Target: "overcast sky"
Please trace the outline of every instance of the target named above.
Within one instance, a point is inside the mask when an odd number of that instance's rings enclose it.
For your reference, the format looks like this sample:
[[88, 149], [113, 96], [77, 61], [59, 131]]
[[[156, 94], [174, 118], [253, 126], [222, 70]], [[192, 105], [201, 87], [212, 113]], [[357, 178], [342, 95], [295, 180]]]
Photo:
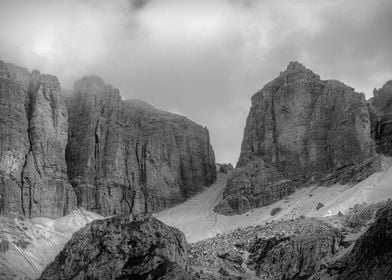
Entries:
[[381, 87], [387, 80], [392, 79], [392, 0], [288, 0], [284, 1], [240, 0], [123, 0], [86, 0], [25, 0], [0, 0], [0, 59], [43, 72], [57, 75], [62, 83], [62, 88], [71, 89], [75, 80], [87, 75], [96, 74], [115, 87], [119, 88], [123, 99], [132, 98], [142, 99], [159, 108], [184, 115], [209, 128], [212, 143], [218, 162], [237, 162], [246, 119], [250, 105], [250, 98], [255, 92], [285, 69], [289, 61], [298, 60], [317, 73], [324, 79], [338, 79], [371, 98], [373, 87]]

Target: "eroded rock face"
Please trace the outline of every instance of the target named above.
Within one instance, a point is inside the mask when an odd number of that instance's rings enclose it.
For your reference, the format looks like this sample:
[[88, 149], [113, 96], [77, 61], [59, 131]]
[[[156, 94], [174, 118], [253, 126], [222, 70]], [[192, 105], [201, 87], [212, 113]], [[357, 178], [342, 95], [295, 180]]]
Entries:
[[375, 221], [363, 235], [356, 242], [352, 250], [342, 261], [343, 270], [338, 279], [341, 280], [383, 280], [392, 279], [392, 202], [390, 202], [377, 213]]
[[[267, 166], [273, 166], [286, 179], [301, 185], [313, 183], [329, 184], [359, 182], [371, 174], [376, 170], [378, 162], [375, 158], [375, 147], [370, 135], [371, 128], [369, 113], [364, 94], [357, 93], [351, 88], [337, 81], [331, 80], [324, 81], [317, 75], [297, 62], [291, 62], [285, 71], [272, 81], [266, 85], [252, 97], [252, 105], [247, 120], [242, 144], [240, 157], [237, 167], [244, 167], [254, 160], [262, 159]], [[230, 194], [232, 188], [229, 183], [226, 194]], [[241, 212], [240, 208], [234, 207], [233, 212]], [[242, 205], [239, 202], [232, 205]]]
[[74, 92], [68, 101], [70, 130], [67, 151], [68, 174], [78, 198], [78, 205], [104, 215], [127, 213], [155, 212], [185, 200], [203, 187], [212, 183], [216, 177], [214, 154], [209, 142], [209, 134], [207, 129], [200, 126], [184, 117], [158, 110], [146, 103], [135, 100], [122, 101], [118, 90], [106, 84], [98, 77], [92, 76], [78, 81], [75, 85]]
[[236, 169], [231, 176], [228, 181], [223, 195], [224, 199], [214, 208], [214, 211], [221, 214], [230, 215], [245, 213], [253, 208], [265, 206], [286, 197], [295, 191], [295, 185], [292, 181], [287, 179], [274, 167], [265, 163], [262, 159], [260, 159], [249, 162], [246, 166]]
[[317, 75], [297, 62], [291, 62], [286, 70], [252, 97], [252, 107], [249, 114], [244, 134], [240, 158], [238, 166], [244, 166], [246, 162], [260, 156], [268, 163], [272, 164], [289, 179], [302, 181], [322, 179], [326, 174], [342, 171], [348, 167], [371, 159], [374, 155], [374, 147], [370, 134], [370, 120], [367, 105], [364, 94], [357, 93], [351, 88], [337, 81], [330, 80], [324, 81]]
[[261, 238], [257, 239], [250, 247], [250, 253], [248, 265], [256, 271], [256, 275], [263, 279], [295, 280], [306, 279], [325, 266], [328, 259], [336, 253], [341, 240], [341, 236], [338, 230], [324, 224], [320, 224], [317, 228], [314, 228], [314, 232], [296, 234], [286, 237], [274, 237], [269, 239]]
[[187, 254], [188, 246], [183, 233], [176, 229], [168, 226], [147, 214], [138, 214], [134, 215], [126, 215], [93, 222], [74, 234], [72, 238], [56, 258], [45, 270], [39, 279], [76, 279], [98, 279], [103, 280], [108, 279], [190, 279], [187, 273], [188, 265], [188, 258]]
[[375, 89], [373, 93], [374, 97], [369, 101], [369, 108], [372, 124], [372, 136], [375, 140], [377, 152], [385, 155], [392, 156], [392, 127], [391, 123], [392, 119], [392, 81], [388, 81], [382, 88], [377, 90]]
[[232, 232], [192, 244], [190, 254], [190, 265], [196, 272], [197, 279], [265, 279], [288, 280], [298, 280], [307, 279], [319, 270], [327, 265], [337, 252], [342, 238], [341, 231], [321, 221], [314, 219], [297, 219], [289, 221], [283, 221], [264, 226], [249, 227], [244, 229], [238, 229]]
[[65, 149], [68, 131], [67, 110], [61, 92], [60, 84], [55, 76], [43, 75], [36, 70], [30, 73], [25, 69], [11, 64], [7, 64], [0, 61], [0, 214], [11, 216], [16, 216], [20, 215], [30, 217], [42, 216], [51, 217], [59, 217], [66, 214], [76, 206], [76, 198], [67, 178], [67, 168], [65, 160]]

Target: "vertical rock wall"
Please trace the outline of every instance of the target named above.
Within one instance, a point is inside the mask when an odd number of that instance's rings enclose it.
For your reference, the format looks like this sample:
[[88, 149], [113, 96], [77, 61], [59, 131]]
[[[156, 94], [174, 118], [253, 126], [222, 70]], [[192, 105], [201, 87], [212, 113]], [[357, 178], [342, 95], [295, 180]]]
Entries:
[[117, 89], [107, 85], [98, 77], [90, 77], [82, 79], [75, 84], [74, 94], [69, 95], [66, 102], [61, 91], [60, 84], [55, 76], [43, 75], [36, 70], [31, 73], [24, 68], [0, 62], [0, 215], [34, 217], [40, 216], [61, 217], [77, 206], [106, 215], [125, 213], [138, 213], [159, 211], [185, 200], [213, 182], [216, 177], [214, 153], [210, 144], [208, 130], [184, 117], [161, 111], [144, 102], [133, 100], [123, 101]]
[[209, 142], [208, 130], [183, 117], [158, 110], [144, 102], [134, 100], [122, 101], [117, 89], [107, 85], [98, 77], [93, 76], [80, 80], [75, 84], [74, 93], [68, 101], [70, 129], [67, 151], [67, 158], [70, 181], [77, 193], [78, 205], [105, 215], [125, 213], [155, 212], [183, 201], [214, 181], [216, 176], [214, 154]]
[[[267, 84], [252, 97], [252, 105], [246, 123], [239, 161], [237, 167], [252, 169], [252, 162], [256, 160], [264, 161], [266, 166], [274, 167], [286, 181], [282, 186], [284, 193], [289, 194], [287, 185], [298, 186], [316, 183], [327, 185], [337, 183], [344, 184], [358, 182], [366, 178], [377, 169], [378, 161], [375, 157], [375, 147], [370, 135], [371, 125], [367, 102], [364, 95], [338, 81], [332, 80], [324, 81], [317, 75], [298, 62], [291, 62], [285, 71], [272, 81]], [[216, 208], [222, 213], [230, 214], [243, 212], [236, 205], [252, 204], [251, 201], [267, 201], [258, 207], [266, 205], [282, 198], [267, 191], [272, 190], [277, 193], [276, 188], [271, 188], [266, 183], [253, 182], [247, 193], [245, 203], [243, 193], [231, 190], [239, 187], [228, 183], [224, 196], [224, 200]], [[233, 192], [242, 194], [236, 198], [242, 201], [234, 202]], [[228, 199], [231, 205], [235, 206], [233, 210], [227, 209]], [[263, 198], [258, 194], [264, 192]], [[249, 177], [247, 181], [255, 181]], [[276, 185], [276, 179], [271, 184]], [[264, 185], [264, 191], [259, 188]]]
[[67, 117], [67, 110], [61, 92], [60, 84], [55, 76], [42, 75], [37, 71], [30, 73], [25, 69], [13, 65], [0, 62], [0, 194], [0, 214], [13, 216], [22, 215], [28, 217], [42, 216], [57, 217], [64, 215], [76, 206], [76, 198], [67, 178], [67, 168], [65, 160], [65, 148], [67, 141], [68, 126]]

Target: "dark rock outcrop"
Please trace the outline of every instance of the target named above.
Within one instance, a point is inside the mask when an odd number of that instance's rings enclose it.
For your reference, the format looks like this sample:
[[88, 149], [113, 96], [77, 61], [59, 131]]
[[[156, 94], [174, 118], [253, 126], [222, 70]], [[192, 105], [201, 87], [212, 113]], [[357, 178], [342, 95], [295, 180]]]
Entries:
[[188, 246], [183, 233], [176, 229], [168, 226], [147, 214], [135, 214], [116, 217], [103, 220], [97, 220], [76, 232], [57, 257], [45, 270], [39, 279], [59, 279], [95, 279], [99, 280], [112, 279], [190, 279], [187, 273], [188, 265], [188, 258], [187, 254]]
[[[368, 107], [364, 95], [356, 92], [351, 88], [335, 80], [321, 80], [319, 76], [298, 62], [291, 62], [285, 71], [272, 81], [266, 85], [252, 97], [252, 105], [247, 120], [239, 159], [237, 167], [245, 167], [252, 161], [262, 159], [266, 166], [272, 166], [286, 179], [293, 182], [292, 186], [316, 183], [327, 185], [338, 183], [342, 184], [359, 182], [374, 172], [378, 167], [374, 144], [370, 135], [371, 129]], [[232, 189], [235, 184], [228, 184], [226, 194], [239, 193], [238, 203], [231, 203], [234, 207], [231, 212], [240, 213], [244, 210], [235, 207], [242, 204], [242, 193]], [[224, 214], [230, 214], [228, 209]], [[246, 196], [253, 196], [252, 192]], [[276, 201], [280, 196], [275, 196]]]
[[374, 97], [369, 100], [369, 109], [371, 118], [372, 128], [372, 136], [375, 141], [376, 145], [376, 152], [387, 155], [392, 157], [392, 81], [388, 81], [382, 88], [377, 90], [375, 89], [373, 93]]
[[0, 61], [0, 214], [10, 216], [18, 216], [37, 217], [35, 216], [58, 217], [66, 214], [75, 207], [76, 203], [75, 195], [67, 178], [67, 168], [65, 158], [65, 149], [68, 131], [67, 110], [61, 92], [60, 84], [55, 76], [43, 75], [36, 70], [31, 73], [25, 69], [11, 64], [7, 64]]
[[[215, 275], [217, 279], [230, 279], [229, 276], [235, 279], [264, 279], [287, 280], [298, 280], [307, 279], [328, 264], [337, 253], [342, 237], [341, 231], [321, 221], [314, 219], [298, 219], [294, 220], [278, 222], [265, 226], [250, 227], [243, 229], [238, 229], [231, 233], [222, 235], [192, 244], [190, 254], [190, 266], [200, 274], [209, 274], [211, 280]], [[228, 274], [222, 276], [222, 273]]]
[[378, 211], [376, 215], [375, 221], [363, 235], [358, 239], [350, 253], [344, 257], [340, 264], [341, 274], [337, 279], [341, 280], [387, 280], [392, 279], [392, 202], [389, 202], [386, 206]]
[[314, 178], [316, 182], [330, 173], [340, 173], [350, 166], [372, 159], [374, 155], [374, 147], [370, 134], [370, 120], [367, 105], [364, 94], [357, 93], [351, 88], [337, 81], [331, 80], [324, 81], [317, 75], [297, 62], [291, 62], [286, 70], [252, 97], [252, 106], [247, 121], [238, 166], [243, 166], [249, 161], [259, 157], [272, 164], [289, 179], [303, 182]]
[[73, 95], [67, 101], [70, 125], [67, 152], [68, 174], [78, 198], [78, 206], [106, 215], [125, 213], [156, 212], [183, 201], [214, 181], [216, 177], [214, 154], [209, 142], [208, 130], [181, 116], [158, 110], [146, 103], [134, 100], [122, 101], [118, 90], [106, 84], [98, 77], [92, 76], [78, 81], [75, 86]]
[[263, 279], [290, 280], [297, 280], [306, 279], [325, 266], [331, 257], [337, 252], [341, 239], [341, 235], [338, 230], [320, 222], [320, 224], [315, 225], [307, 232], [302, 232], [289, 236], [275, 237], [267, 239], [263, 238], [256, 239], [254, 243], [250, 245], [250, 254], [248, 262], [248, 267], [252, 268], [256, 271], [256, 275]]
[[271, 165], [266, 164], [262, 159], [258, 159], [247, 164], [246, 166], [236, 169], [231, 176], [228, 181], [223, 195], [224, 199], [214, 208], [214, 211], [221, 214], [230, 215], [245, 213], [253, 208], [260, 207], [267, 205], [284, 198], [295, 191], [295, 185], [291, 180], [287, 180], [276, 168]]
[[216, 168], [218, 173], [219, 172], [226, 174], [232, 172], [234, 169], [233, 165], [231, 163], [225, 164], [216, 163]]

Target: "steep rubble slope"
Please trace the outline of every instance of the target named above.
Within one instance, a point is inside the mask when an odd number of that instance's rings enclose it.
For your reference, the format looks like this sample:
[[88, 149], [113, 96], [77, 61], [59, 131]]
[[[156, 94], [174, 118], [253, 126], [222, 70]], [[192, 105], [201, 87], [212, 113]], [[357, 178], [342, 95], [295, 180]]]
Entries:
[[0, 214], [10, 216], [22, 215], [28, 217], [44, 216], [49, 217], [59, 217], [66, 214], [75, 207], [76, 201], [74, 193], [67, 179], [67, 168], [65, 160], [65, 147], [67, 142], [68, 126], [67, 120], [68, 116], [66, 106], [60, 91], [60, 85], [56, 77], [48, 75], [43, 75], [36, 71], [29, 73], [26, 69], [9, 64], [0, 61]]
[[[337, 81], [331, 80], [325, 81], [298, 62], [291, 62], [286, 70], [252, 97], [252, 106], [246, 122], [240, 157], [237, 167], [245, 167], [255, 160], [263, 160], [266, 166], [273, 166], [293, 186], [314, 183], [326, 184], [358, 182], [366, 178], [376, 170], [378, 162], [375, 158], [375, 147], [370, 135], [371, 130], [369, 113], [364, 94], [357, 93], [351, 88]], [[243, 211], [241, 205], [247, 204], [253, 207], [267, 205], [281, 197], [268, 193], [269, 186], [265, 186], [266, 193], [260, 197], [260, 188], [251, 188], [244, 200], [243, 191], [233, 191], [234, 184], [228, 184], [221, 207], [217, 207], [225, 214], [239, 213]], [[239, 202], [234, 202], [233, 192], [237, 194]], [[266, 202], [258, 204], [252, 203], [254, 200]], [[226, 207], [230, 203], [231, 210]], [[259, 185], [254, 182], [253, 186]], [[286, 183], [283, 188], [287, 188]]]
[[55, 257], [63, 248], [65, 244], [72, 236], [72, 234], [90, 222], [96, 219], [102, 219], [103, 217], [91, 212], [83, 210], [75, 210], [66, 216], [57, 219], [41, 218], [37, 218], [21, 220], [4, 217], [0, 217], [0, 279], [5, 280], [20, 280], [37, 279], [48, 264], [53, 261]]
[[168, 226], [147, 214], [136, 214], [115, 217], [102, 220], [96, 220], [74, 234], [72, 238], [56, 258], [45, 270], [39, 279], [98, 279], [102, 280], [111, 279], [190, 279], [187, 274], [188, 264], [188, 245], [183, 234], [178, 230]]
[[143, 102], [134, 100], [122, 101], [118, 90], [106, 84], [99, 77], [91, 76], [76, 82], [73, 95], [67, 100], [70, 127], [67, 151], [68, 174], [78, 198], [78, 205], [103, 215], [126, 213], [156, 212], [183, 201], [214, 181], [216, 177], [214, 154], [210, 145], [208, 130], [184, 117], [158, 110]]
[[300, 216], [322, 218], [337, 214], [340, 212], [345, 214], [351, 208], [358, 204], [372, 204], [392, 198], [392, 190], [391, 186], [392, 178], [392, 158], [382, 157], [382, 170], [373, 174], [366, 179], [355, 185], [346, 185], [336, 184], [329, 186], [320, 186], [316, 185], [305, 188], [298, 189], [293, 193], [284, 199], [275, 202], [267, 206], [256, 208], [242, 214], [227, 216], [216, 213], [213, 209], [221, 200], [227, 180], [232, 174], [218, 173], [218, 180], [210, 187], [201, 193], [181, 204], [175, 207], [154, 214], [154, 216], [169, 225], [178, 228], [183, 232], [190, 243], [213, 237], [219, 234], [227, 233], [237, 228], [243, 228], [249, 226], [260, 225], [264, 225], [273, 221], [288, 220], [301, 217]]

